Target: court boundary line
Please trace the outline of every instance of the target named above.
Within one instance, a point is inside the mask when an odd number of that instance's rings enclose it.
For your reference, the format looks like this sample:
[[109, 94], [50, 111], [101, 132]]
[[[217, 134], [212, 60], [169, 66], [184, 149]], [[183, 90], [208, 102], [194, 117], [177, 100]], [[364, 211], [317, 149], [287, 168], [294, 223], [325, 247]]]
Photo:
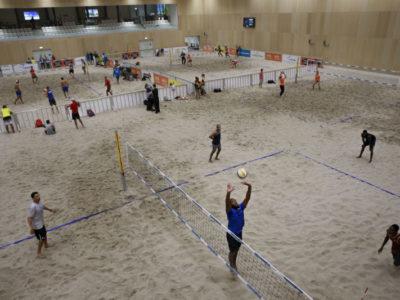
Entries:
[[[126, 205], [137, 201], [142, 200], [150, 196], [147, 195], [127, 201], [117, 206], [102, 210], [80, 218], [71, 221], [57, 226], [46, 231], [49, 232], [71, 225], [80, 222], [80, 221], [89, 219], [93, 217], [104, 213], [110, 211], [120, 208]], [[196, 181], [202, 178], [213, 176], [223, 172], [227, 171], [236, 167], [240, 166], [257, 161], [263, 159], [284, 153], [284, 149], [279, 151], [253, 159], [219, 170], [201, 176], [195, 178], [192, 182]], [[27, 240], [31, 239], [35, 237], [35, 234], [30, 236], [26, 237], [10, 243], [0, 246], [0, 249], [3, 249], [13, 245], [15, 245]], [[176, 188], [175, 186], [170, 186], [157, 192], [159, 193], [170, 190]], [[191, 183], [189, 180], [186, 180], [176, 185], [179, 186]]]
[[399, 195], [388, 190], [372, 183], [355, 176], [348, 173], [344, 171], [338, 169], [334, 167], [319, 161], [311, 157], [301, 153], [302, 152], [296, 152], [296, 155], [300, 156], [306, 159], [314, 162], [320, 165], [324, 166], [328, 168], [344, 175], [352, 178], [356, 180], [369, 185], [377, 189], [387, 193], [393, 196], [400, 198], [400, 195]]
[[103, 94], [99, 92], [88, 84], [74, 76], [74, 78], [72, 79], [74, 79], [80, 83], [84, 86], [90, 89], [96, 94], [99, 96]]

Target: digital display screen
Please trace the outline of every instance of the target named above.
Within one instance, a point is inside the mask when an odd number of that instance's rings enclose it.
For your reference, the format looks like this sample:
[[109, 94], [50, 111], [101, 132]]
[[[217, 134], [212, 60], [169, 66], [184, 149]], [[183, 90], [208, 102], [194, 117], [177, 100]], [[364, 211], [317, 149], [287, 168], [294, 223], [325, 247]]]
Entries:
[[34, 21], [35, 20], [40, 20], [40, 17], [38, 12], [34, 11], [24, 11], [24, 19], [27, 20], [31, 20], [33, 16]]
[[248, 28], [255, 28], [255, 18], [244, 18], [243, 21], [243, 27]]
[[95, 18], [99, 16], [98, 9], [88, 9], [88, 17], [91, 18]]

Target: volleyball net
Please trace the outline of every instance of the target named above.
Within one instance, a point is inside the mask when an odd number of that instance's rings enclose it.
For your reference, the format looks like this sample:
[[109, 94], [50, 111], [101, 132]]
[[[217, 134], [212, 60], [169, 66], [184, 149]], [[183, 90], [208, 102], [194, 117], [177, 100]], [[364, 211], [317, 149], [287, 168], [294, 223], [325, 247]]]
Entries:
[[[126, 142], [126, 150], [127, 168], [144, 184], [194, 235], [198, 239], [218, 258], [227, 266], [232, 273], [236, 276], [260, 299], [283, 299], [287, 300], [296, 299], [313, 299], [279, 271], [270, 263], [254, 250], [226, 228], [222, 223], [192, 198], [179, 186], [186, 183], [176, 184], [141, 153], [130, 144]], [[227, 233], [242, 244], [237, 259], [238, 273], [227, 263], [229, 250], [227, 242]]]

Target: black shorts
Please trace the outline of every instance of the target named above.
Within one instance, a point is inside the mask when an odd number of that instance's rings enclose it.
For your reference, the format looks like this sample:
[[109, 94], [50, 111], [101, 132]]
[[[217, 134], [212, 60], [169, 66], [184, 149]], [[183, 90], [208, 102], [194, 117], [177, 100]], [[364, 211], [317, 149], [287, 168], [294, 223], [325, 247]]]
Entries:
[[56, 102], [54, 98], [53, 99], [49, 99], [49, 102], [50, 106], [55, 105], [56, 105]]
[[35, 235], [37, 239], [42, 241], [45, 240], [46, 240], [46, 229], [44, 225], [42, 228], [37, 230], [35, 228], [34, 231]]
[[[240, 246], [241, 246], [241, 242], [239, 242], [227, 232], [227, 239], [230, 252], [233, 252], [239, 250]], [[238, 234], [235, 235], [239, 238], [242, 239], [242, 232]]]
[[73, 120], [80, 119], [80, 117], [79, 113], [72, 113], [72, 118]]
[[111, 88], [107, 88], [106, 91], [106, 93], [111, 92]]
[[69, 74], [73, 74], [74, 72], [74, 70], [69, 70]]

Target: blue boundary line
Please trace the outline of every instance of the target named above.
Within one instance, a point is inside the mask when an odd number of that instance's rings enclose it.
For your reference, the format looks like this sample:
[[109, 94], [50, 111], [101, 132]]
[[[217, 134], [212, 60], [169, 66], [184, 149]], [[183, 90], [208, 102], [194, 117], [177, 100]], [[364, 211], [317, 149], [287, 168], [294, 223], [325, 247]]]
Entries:
[[[125, 202], [120, 205], [97, 212], [84, 217], [79, 218], [64, 224], [52, 228], [46, 231], [49, 232], [68, 226], [81, 221], [86, 220], [103, 213], [119, 208], [136, 201], [141, 200], [148, 196], [142, 196]], [[236, 167], [240, 166], [257, 161], [263, 159], [280, 154], [284, 152], [283, 150], [267, 155], [256, 158], [227, 168], [204, 175], [201, 177], [207, 177], [215, 175], [226, 171]], [[0, 246], [0, 249], [2, 249], [12, 245], [15, 245], [27, 240], [34, 238], [36, 236], [32, 235], [19, 240]], [[158, 191], [159, 193], [174, 189], [175, 189], [175, 186], [171, 186]], [[191, 182], [187, 180], [177, 184], [178, 186], [185, 185]], [[200, 179], [200, 177], [195, 179]]]
[[318, 161], [313, 158], [303, 154], [299, 152], [296, 153], [296, 154], [314, 162], [335, 171], [352, 178], [361, 182], [369, 185], [375, 188], [394, 196], [400, 198], [400, 195], [394, 193], [381, 187], [369, 182], [357, 177], [345, 172], [326, 164], [322, 162]]
[[101, 94], [102, 96], [102, 94], [89, 85], [82, 81], [76, 77], [74, 75], [74, 79], [78, 81], [80, 83], [86, 87], [90, 89], [95, 93], [100, 96]]

